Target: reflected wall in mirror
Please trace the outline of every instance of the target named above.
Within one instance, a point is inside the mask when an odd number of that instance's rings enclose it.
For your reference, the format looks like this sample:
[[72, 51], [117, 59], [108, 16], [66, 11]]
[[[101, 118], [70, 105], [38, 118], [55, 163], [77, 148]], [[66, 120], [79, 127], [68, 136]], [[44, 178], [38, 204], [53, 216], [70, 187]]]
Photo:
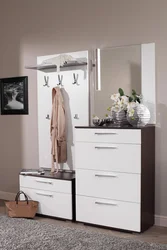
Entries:
[[119, 88], [123, 89], [126, 95], [131, 95], [133, 88], [138, 94], [142, 94], [143, 98], [143, 102], [149, 109], [151, 114], [151, 118], [150, 123], [156, 123], [156, 118], [155, 114], [156, 110], [155, 99], [155, 43], [150, 43], [148, 44], [135, 45], [119, 47], [111, 48], [106, 48], [98, 50], [97, 57], [97, 65], [96, 69], [97, 71], [96, 84], [94, 93], [94, 97], [93, 114], [101, 118], [104, 118], [106, 114], [110, 114], [106, 109], [111, 106], [111, 102], [110, 97], [112, 94], [117, 93]]

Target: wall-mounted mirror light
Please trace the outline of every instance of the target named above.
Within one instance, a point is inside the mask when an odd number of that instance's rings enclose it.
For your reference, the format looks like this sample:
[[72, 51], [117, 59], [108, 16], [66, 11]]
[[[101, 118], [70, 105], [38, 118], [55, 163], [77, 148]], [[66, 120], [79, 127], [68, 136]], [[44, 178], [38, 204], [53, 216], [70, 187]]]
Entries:
[[100, 91], [101, 89], [101, 60], [100, 53], [101, 55], [101, 51], [98, 47], [98, 49], [96, 49], [96, 91]]

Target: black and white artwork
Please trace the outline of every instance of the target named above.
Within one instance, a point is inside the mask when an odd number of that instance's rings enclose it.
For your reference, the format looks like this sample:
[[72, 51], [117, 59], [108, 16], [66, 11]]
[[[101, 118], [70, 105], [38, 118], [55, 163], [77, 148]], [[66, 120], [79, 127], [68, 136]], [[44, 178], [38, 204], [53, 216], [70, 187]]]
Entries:
[[22, 76], [24, 77], [20, 77], [6, 78], [0, 79], [1, 99], [1, 114], [5, 115], [16, 114], [28, 114], [28, 77], [26, 76]]

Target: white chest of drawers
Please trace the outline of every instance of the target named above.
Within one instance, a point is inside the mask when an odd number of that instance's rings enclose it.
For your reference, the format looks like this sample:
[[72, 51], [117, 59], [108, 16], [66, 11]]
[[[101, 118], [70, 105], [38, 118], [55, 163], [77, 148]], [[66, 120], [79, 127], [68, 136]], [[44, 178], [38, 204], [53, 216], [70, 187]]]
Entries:
[[126, 129], [83, 127], [76, 127], [75, 136], [75, 157], [76, 179], [76, 220], [81, 222], [121, 229], [138, 232], [144, 231], [154, 224], [154, 198], [155, 154], [155, 130], [154, 126], [149, 126], [139, 129], [130, 128]]
[[19, 177], [20, 183], [20, 190], [26, 193], [30, 199], [35, 200], [39, 202], [38, 214], [46, 215], [64, 219], [72, 220], [75, 221], [75, 178], [74, 174], [68, 173], [59, 173], [55, 175], [50, 175], [50, 171], [46, 171], [45, 176], [29, 175], [21, 175], [21, 173]]

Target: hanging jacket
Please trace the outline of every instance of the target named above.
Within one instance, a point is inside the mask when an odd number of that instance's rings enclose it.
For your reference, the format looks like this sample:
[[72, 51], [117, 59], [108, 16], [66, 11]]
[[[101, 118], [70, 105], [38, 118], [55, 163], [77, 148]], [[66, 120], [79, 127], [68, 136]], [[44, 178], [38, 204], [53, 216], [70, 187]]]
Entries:
[[51, 149], [52, 161], [52, 165], [51, 172], [54, 172], [55, 170], [54, 162], [56, 161], [56, 166], [57, 168], [56, 172], [58, 172], [58, 163], [63, 163], [67, 161], [67, 149], [65, 125], [65, 111], [63, 97], [61, 91], [59, 87], [56, 87], [52, 89], [52, 111], [50, 129], [51, 141], [52, 145]]

